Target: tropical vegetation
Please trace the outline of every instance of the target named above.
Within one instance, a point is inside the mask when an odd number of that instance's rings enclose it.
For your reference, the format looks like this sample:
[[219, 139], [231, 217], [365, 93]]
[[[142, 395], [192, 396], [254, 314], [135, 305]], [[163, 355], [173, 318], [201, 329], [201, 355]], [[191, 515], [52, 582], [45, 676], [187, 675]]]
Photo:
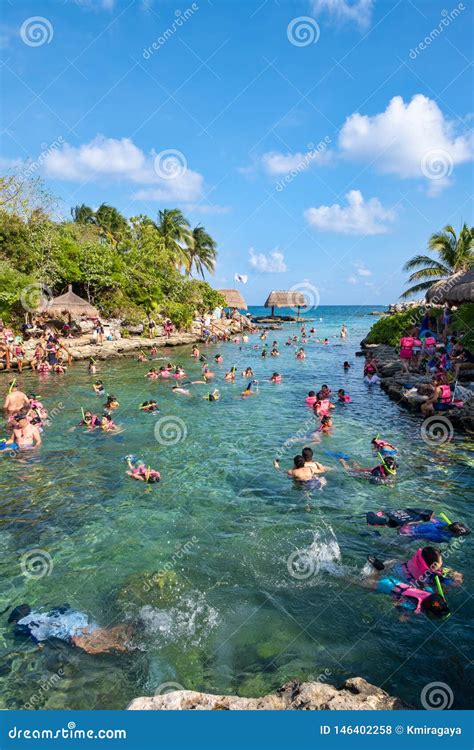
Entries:
[[421, 292], [425, 293], [435, 283], [445, 279], [455, 273], [467, 271], [474, 266], [474, 227], [468, 227], [464, 222], [458, 235], [451, 225], [446, 225], [442, 231], [432, 234], [428, 241], [428, 248], [434, 255], [416, 255], [404, 265], [404, 271], [412, 271], [407, 282], [412, 285], [400, 297], [407, 298]]
[[196, 311], [201, 314], [223, 303], [223, 298], [204, 279], [205, 272], [213, 273], [217, 255], [215, 242], [202, 226], [191, 227], [180, 209], [164, 209], [153, 218], [143, 214], [127, 219], [113, 206], [103, 202], [96, 210], [85, 204], [73, 206], [70, 220], [58, 215], [56, 202], [39, 179], [12, 174], [0, 179], [0, 316], [7, 320], [22, 317], [21, 299], [26, 289], [32, 285], [43, 285], [55, 295], [62, 293], [71, 283], [75, 292], [84, 297], [101, 310], [104, 317], [119, 317], [131, 322], [142, 321], [147, 314], [161, 314], [170, 318], [179, 327], [188, 327]]

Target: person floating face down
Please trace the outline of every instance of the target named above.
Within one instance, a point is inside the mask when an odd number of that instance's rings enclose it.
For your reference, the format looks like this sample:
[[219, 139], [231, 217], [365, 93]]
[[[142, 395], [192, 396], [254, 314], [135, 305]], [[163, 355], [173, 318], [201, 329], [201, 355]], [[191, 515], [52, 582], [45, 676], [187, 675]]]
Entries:
[[32, 609], [27, 603], [14, 607], [8, 619], [8, 623], [14, 626], [15, 635], [30, 637], [40, 648], [48, 641], [60, 640], [71, 646], [79, 648], [89, 654], [118, 653], [132, 650], [131, 639], [133, 635], [133, 627], [128, 624], [120, 624], [110, 628], [101, 628], [84, 613], [70, 608], [68, 605], [54, 608], [44, 612]]

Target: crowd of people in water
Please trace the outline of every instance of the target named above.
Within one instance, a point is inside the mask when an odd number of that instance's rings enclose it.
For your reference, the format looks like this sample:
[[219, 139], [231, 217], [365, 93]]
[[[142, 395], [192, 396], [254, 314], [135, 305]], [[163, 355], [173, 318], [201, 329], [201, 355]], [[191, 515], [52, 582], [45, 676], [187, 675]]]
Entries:
[[[365, 573], [353, 578], [353, 582], [389, 596], [405, 617], [410, 611], [444, 619], [450, 615], [445, 590], [463, 583], [463, 574], [445, 567], [442, 552], [432, 544], [446, 544], [471, 533], [466, 525], [458, 521], [452, 522], [443, 512], [436, 516], [430, 509], [407, 508], [399, 510], [374, 510], [367, 514], [367, 524], [377, 530], [384, 527], [396, 529], [398, 534], [412, 541], [433, 543], [419, 548], [408, 559], [381, 560], [370, 554], [364, 566]], [[367, 447], [374, 458], [371, 466], [361, 466], [344, 453], [330, 450], [334, 419], [344, 418], [344, 410], [351, 408], [352, 398], [343, 387], [334, 392], [327, 383], [301, 396], [302, 406], [314, 414], [314, 427], [305, 438], [308, 444], [294, 457], [292, 466], [286, 469], [287, 477], [310, 492], [324, 489], [327, 483], [327, 475], [339, 469], [350, 477], [373, 484], [389, 486], [396, 482], [400, 459], [397, 447], [379, 435], [372, 437]], [[200, 378], [190, 380], [183, 365], [170, 362], [159, 366], [153, 364], [159, 353], [155, 345], [149, 352], [139, 351], [136, 364], [152, 364], [143, 377], [150, 381], [170, 381], [171, 393], [184, 397], [198, 397], [210, 402], [219, 402], [222, 392], [214, 385], [218, 376], [226, 383], [243, 382], [239, 397], [243, 400], [259, 396], [261, 384], [250, 365], [239, 373], [235, 366], [225, 369], [223, 356], [220, 352], [210, 355], [205, 342], [204, 347], [193, 346], [189, 356], [200, 365]], [[83, 613], [67, 608], [57, 608], [48, 612], [33, 611], [29, 605], [21, 605], [11, 612], [9, 621], [15, 626], [16, 632], [28, 635], [40, 643], [53, 636], [92, 653], [124, 650], [129, 627], [125, 625], [109, 629], [101, 628]], [[0, 443], [0, 452], [11, 453], [41, 447], [43, 432], [48, 425], [48, 412], [35, 393], [24, 393], [15, 378], [10, 382], [4, 404], [6, 436]], [[101, 409], [83, 409], [81, 421], [70, 428], [113, 433], [123, 431], [114, 416], [120, 406], [118, 398], [108, 393], [104, 380], [97, 377], [98, 364], [92, 357], [86, 366], [91, 379], [91, 394], [104, 401]], [[421, 330], [402, 338], [400, 355], [407, 367], [418, 367], [438, 356], [430, 327], [432, 323], [428, 315], [423, 321]], [[39, 376], [47, 376], [58, 363], [62, 346], [52, 332], [47, 332], [43, 341], [39, 342], [35, 368]], [[160, 472], [132, 454], [124, 456], [126, 474], [130, 479], [152, 485], [160, 482]], [[327, 346], [331, 344], [329, 338], [319, 338], [315, 327], [308, 328], [303, 324], [297, 334], [288, 337], [283, 346], [293, 347], [296, 360], [306, 359], [305, 347], [309, 342]], [[247, 333], [234, 336], [233, 341], [242, 350], [251, 346], [263, 359], [270, 357], [277, 361], [280, 353], [278, 340], [267, 343], [268, 331], [264, 329], [259, 333], [260, 343], [251, 343]], [[364, 381], [369, 388], [380, 381], [376, 358], [368, 354], [363, 371]], [[453, 361], [459, 351], [455, 336], [451, 335], [446, 325], [444, 347]], [[142, 413], [160, 412], [156, 399], [147, 399], [136, 407]], [[447, 397], [442, 389], [429, 404], [435, 409], [444, 404]], [[275, 386], [283, 382], [284, 374], [275, 369], [268, 381]], [[341, 371], [347, 375], [353, 366], [346, 360], [340, 363]], [[339, 335], [342, 340], [348, 337], [348, 328], [343, 324]], [[314, 448], [329, 459], [322, 461], [314, 456]], [[273, 465], [278, 472], [282, 469], [280, 459], [274, 458]], [[40, 365], [45, 360], [49, 366], [43, 370]]]

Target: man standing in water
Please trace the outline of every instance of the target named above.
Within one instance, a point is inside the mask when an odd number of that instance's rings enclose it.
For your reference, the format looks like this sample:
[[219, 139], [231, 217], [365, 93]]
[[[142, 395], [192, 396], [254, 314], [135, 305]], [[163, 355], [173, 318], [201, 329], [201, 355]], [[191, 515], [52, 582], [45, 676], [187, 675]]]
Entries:
[[29, 400], [26, 394], [19, 390], [16, 383], [16, 378], [10, 384], [9, 388], [3, 407], [7, 418], [21, 411], [27, 407], [29, 407]]
[[29, 422], [27, 418], [27, 411], [22, 411], [14, 417], [13, 430], [13, 441], [17, 444], [20, 449], [36, 447], [41, 445], [41, 436], [37, 427]]
[[347, 328], [345, 324], [343, 324], [341, 328], [340, 335], [341, 338], [345, 339], [347, 336]]

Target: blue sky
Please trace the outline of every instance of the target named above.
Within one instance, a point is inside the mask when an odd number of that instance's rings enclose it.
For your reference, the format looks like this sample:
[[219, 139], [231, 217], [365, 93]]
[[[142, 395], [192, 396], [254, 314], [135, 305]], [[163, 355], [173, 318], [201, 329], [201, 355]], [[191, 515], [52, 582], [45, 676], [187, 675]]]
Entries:
[[202, 223], [218, 241], [219, 259], [213, 285], [233, 288], [235, 272], [249, 276], [241, 290], [250, 304], [261, 304], [270, 290], [299, 286], [317, 287], [321, 304], [384, 304], [395, 300], [404, 288], [403, 263], [413, 254], [424, 251], [429, 234], [445, 225], [472, 221], [472, 4], [467, 2], [367, 0], [233, 1], [88, 0], [4, 1], [0, 32], [3, 92], [1, 158], [4, 170], [25, 159], [63, 202], [64, 215], [76, 203], [115, 205], [128, 216], [179, 206], [194, 224]]

